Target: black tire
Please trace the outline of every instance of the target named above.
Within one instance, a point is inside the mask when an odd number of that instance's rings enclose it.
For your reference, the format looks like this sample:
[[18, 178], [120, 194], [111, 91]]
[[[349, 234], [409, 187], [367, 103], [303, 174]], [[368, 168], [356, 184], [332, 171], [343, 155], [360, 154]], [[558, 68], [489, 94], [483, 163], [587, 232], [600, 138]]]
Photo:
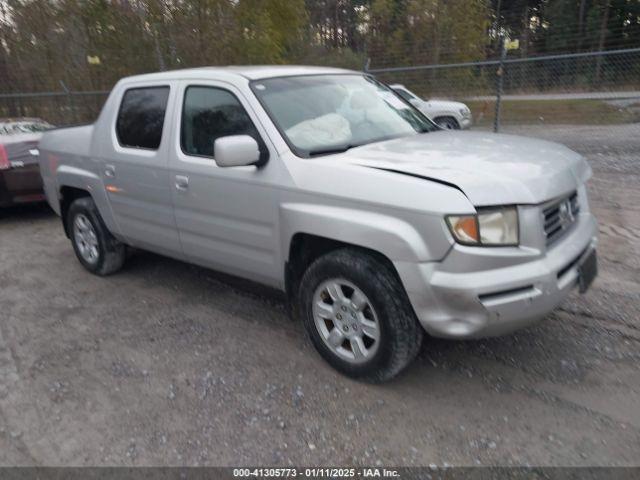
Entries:
[[[319, 258], [311, 264], [302, 277], [297, 298], [297, 310], [303, 321], [307, 332], [314, 346], [325, 360], [337, 370], [350, 377], [374, 383], [382, 382], [393, 378], [412, 362], [419, 351], [423, 337], [423, 330], [418, 322], [405, 291], [393, 269], [386, 261], [366, 252], [353, 248], [343, 248], [329, 253]], [[376, 312], [380, 326], [380, 343], [372, 357], [364, 363], [354, 364], [342, 359], [327, 346], [314, 322], [313, 313], [313, 299], [315, 291], [323, 282], [333, 278], [343, 278], [359, 288], [368, 298]]]
[[[101, 276], [105, 276], [113, 273], [119, 270], [123, 265], [126, 258], [126, 246], [120, 242], [110, 233], [105, 225], [95, 204], [91, 197], [83, 197], [75, 200], [69, 207], [66, 220], [67, 224], [67, 228], [76, 256], [85, 269], [94, 274]], [[97, 246], [98, 255], [96, 261], [92, 262], [87, 261], [80, 252], [80, 249], [74, 234], [74, 224], [75, 220], [78, 215], [82, 215], [89, 221], [95, 232], [97, 238], [98, 248]]]
[[459, 130], [460, 126], [457, 120], [452, 117], [447, 116], [445, 117], [439, 117], [433, 121], [443, 129], [454, 130]]

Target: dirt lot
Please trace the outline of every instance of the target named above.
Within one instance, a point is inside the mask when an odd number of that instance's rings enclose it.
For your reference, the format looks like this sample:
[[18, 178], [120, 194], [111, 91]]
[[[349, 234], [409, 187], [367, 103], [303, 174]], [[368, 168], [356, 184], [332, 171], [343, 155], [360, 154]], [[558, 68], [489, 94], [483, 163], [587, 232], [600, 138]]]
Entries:
[[346, 380], [326, 365], [305, 340], [302, 327], [288, 318], [282, 296], [273, 291], [189, 265], [144, 253], [134, 256], [122, 273], [102, 279], [86, 273], [77, 261], [56, 217], [43, 208], [16, 209], [0, 214], [0, 465], [239, 465], [243, 464], [528, 465], [640, 465], [640, 125], [621, 127], [521, 128], [521, 133], [557, 139], [588, 155], [596, 176], [590, 184], [592, 207], [600, 220], [600, 276], [586, 297], [575, 295], [540, 325], [504, 338], [467, 342], [428, 340], [417, 361], [403, 377], [379, 387]]

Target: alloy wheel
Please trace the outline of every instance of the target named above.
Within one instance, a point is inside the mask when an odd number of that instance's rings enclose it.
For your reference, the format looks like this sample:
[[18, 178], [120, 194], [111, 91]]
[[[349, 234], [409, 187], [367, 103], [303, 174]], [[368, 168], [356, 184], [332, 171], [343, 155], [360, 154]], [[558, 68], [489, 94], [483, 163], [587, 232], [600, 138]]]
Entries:
[[99, 252], [99, 246], [97, 236], [93, 225], [85, 215], [80, 213], [76, 215], [73, 225], [74, 240], [80, 254], [85, 261], [91, 264], [98, 262]]
[[354, 364], [361, 363], [371, 359], [375, 354], [380, 344], [380, 324], [373, 305], [361, 289], [349, 281], [342, 279], [331, 279], [320, 284], [314, 292], [313, 301], [313, 316], [315, 325], [326, 346], [336, 355], [340, 358]]

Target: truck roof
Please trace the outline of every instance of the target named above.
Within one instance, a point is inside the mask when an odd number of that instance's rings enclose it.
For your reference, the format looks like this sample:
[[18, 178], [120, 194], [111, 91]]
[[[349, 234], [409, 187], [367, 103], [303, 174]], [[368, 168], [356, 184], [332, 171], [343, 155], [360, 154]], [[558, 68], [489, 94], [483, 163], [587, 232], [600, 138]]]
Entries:
[[257, 65], [255, 66], [233, 66], [211, 67], [202, 67], [187, 69], [174, 70], [126, 77], [124, 81], [141, 81], [187, 79], [200, 79], [207, 76], [208, 73], [226, 76], [235, 75], [251, 80], [288, 76], [307, 75], [330, 74], [360, 73], [358, 71], [329, 67], [286, 65]]

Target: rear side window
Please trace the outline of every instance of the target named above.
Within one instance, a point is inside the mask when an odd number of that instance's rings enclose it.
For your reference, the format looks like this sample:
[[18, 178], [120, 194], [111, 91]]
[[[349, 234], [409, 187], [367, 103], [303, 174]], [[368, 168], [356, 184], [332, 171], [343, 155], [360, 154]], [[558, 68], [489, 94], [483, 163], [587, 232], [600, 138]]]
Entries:
[[181, 131], [181, 148], [186, 154], [213, 157], [214, 141], [220, 137], [232, 135], [250, 135], [256, 140], [260, 148], [262, 162], [268, 153], [263, 142], [248, 114], [237, 98], [229, 91], [213, 87], [191, 86], [186, 89], [183, 107]]
[[157, 150], [160, 144], [169, 92], [169, 87], [150, 87], [130, 89], [126, 91], [123, 97], [116, 124], [116, 131], [119, 143], [123, 146], [128, 147], [150, 149]]

